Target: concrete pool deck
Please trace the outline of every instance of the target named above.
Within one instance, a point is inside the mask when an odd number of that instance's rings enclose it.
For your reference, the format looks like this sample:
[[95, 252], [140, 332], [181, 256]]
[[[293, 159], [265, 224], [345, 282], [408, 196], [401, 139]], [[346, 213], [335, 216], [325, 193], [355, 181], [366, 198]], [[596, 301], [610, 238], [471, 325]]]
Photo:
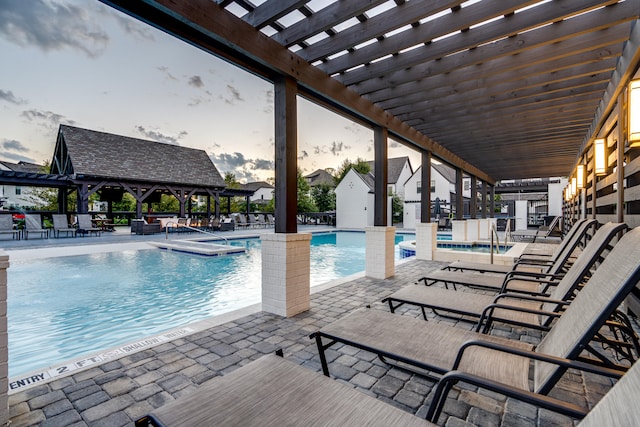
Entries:
[[[309, 334], [355, 309], [370, 304], [374, 309], [389, 310], [379, 301], [400, 287], [412, 283], [421, 273], [444, 265], [437, 262], [413, 260], [397, 265], [394, 278], [382, 280], [359, 277], [314, 293], [311, 297], [312, 309], [289, 319], [260, 311], [253, 312], [223, 323], [209, 326], [192, 334], [174, 339], [30, 388], [9, 396], [11, 426], [116, 426], [131, 425], [134, 420], [169, 401], [196, 392], [202, 383], [218, 375], [223, 375], [261, 356], [282, 348], [286, 358], [318, 372], [320, 368], [315, 342], [309, 338]], [[434, 381], [385, 365], [370, 353], [343, 346], [334, 346], [328, 353], [332, 374], [340, 381], [419, 416], [425, 415]], [[445, 407], [445, 413], [438, 424], [449, 426], [505, 426], [574, 425], [571, 419], [489, 392], [462, 385], [455, 389]], [[609, 379], [572, 372], [564, 376], [551, 395], [586, 407], [594, 404], [612, 385]], [[536, 343], [541, 333], [508, 328], [495, 329], [495, 334]], [[419, 316], [419, 311], [405, 310], [403, 315]], [[460, 322], [456, 327], [470, 328], [469, 324]], [[430, 321], [455, 322], [432, 317]]]

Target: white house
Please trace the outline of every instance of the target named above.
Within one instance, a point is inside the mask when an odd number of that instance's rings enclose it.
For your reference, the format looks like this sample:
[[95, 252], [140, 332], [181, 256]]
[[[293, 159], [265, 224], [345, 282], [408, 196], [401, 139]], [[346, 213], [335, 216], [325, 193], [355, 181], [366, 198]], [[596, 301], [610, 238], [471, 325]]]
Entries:
[[[393, 158], [388, 159], [388, 172], [387, 183], [388, 187], [387, 191], [389, 196], [396, 194], [403, 200], [405, 197], [405, 183], [412, 175], [414, 173], [408, 156]], [[374, 161], [369, 161], [367, 162], [370, 167], [372, 172], [374, 171]]]
[[[450, 212], [449, 208], [455, 196], [455, 170], [441, 164], [432, 164], [431, 169], [431, 181], [429, 186], [431, 193], [431, 200], [434, 204], [438, 198], [444, 216]], [[415, 229], [416, 224], [421, 220], [421, 209], [420, 204], [421, 192], [425, 187], [421, 181], [421, 169], [421, 165], [410, 178], [405, 182], [404, 187], [405, 196], [404, 200], [403, 219], [403, 228]], [[463, 180], [463, 196], [466, 200], [471, 197], [470, 178], [466, 177]]]
[[266, 203], [273, 199], [273, 196], [275, 188], [274, 186], [264, 181], [259, 181], [243, 184], [242, 187], [243, 189], [250, 190], [254, 192], [252, 196], [250, 196], [250, 201], [254, 203]]
[[[20, 208], [25, 207], [30, 207], [34, 205], [34, 199], [36, 196], [32, 194], [33, 187], [27, 187], [16, 185], [5, 185], [0, 185], [0, 208], [6, 209], [10, 207], [16, 207]], [[37, 173], [48, 173], [43, 170], [43, 166], [27, 162], [21, 161], [16, 164], [4, 161], [0, 161], [0, 170], [7, 171]]]
[[[338, 185], [335, 190], [336, 198], [336, 228], [359, 229], [374, 225], [374, 189], [375, 183], [373, 173], [361, 174], [354, 169], [350, 169], [343, 179]], [[391, 198], [389, 195], [387, 205], [387, 211], [388, 225], [391, 225], [392, 218], [391, 213]]]

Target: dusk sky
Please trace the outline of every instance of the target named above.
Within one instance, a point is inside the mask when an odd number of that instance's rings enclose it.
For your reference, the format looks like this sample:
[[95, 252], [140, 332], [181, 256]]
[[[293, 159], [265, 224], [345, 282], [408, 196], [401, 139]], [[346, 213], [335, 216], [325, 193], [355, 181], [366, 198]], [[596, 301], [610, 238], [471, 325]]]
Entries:
[[[233, 172], [241, 183], [273, 177], [273, 135], [274, 129], [272, 84], [94, 0], [0, 0], [0, 51], [2, 58], [0, 69], [0, 160], [15, 162], [22, 160], [40, 164], [51, 159], [59, 124], [63, 124], [205, 150], [221, 173]], [[320, 168], [337, 168], [345, 158], [373, 160], [373, 131], [299, 98], [298, 121], [298, 163], [306, 174]], [[410, 156], [414, 171], [419, 165], [419, 153], [389, 140], [389, 157]]]

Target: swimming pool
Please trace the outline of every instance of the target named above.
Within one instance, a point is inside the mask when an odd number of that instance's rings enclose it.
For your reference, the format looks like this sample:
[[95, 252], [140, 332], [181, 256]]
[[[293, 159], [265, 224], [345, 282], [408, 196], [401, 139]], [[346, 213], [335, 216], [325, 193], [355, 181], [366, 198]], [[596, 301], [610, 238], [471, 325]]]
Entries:
[[[232, 256], [206, 257], [156, 249], [116, 252], [12, 262], [8, 271], [9, 375], [13, 376], [97, 351], [260, 302], [261, 255], [259, 239], [230, 240], [230, 244], [246, 247], [246, 253]], [[334, 232], [314, 235], [311, 242], [311, 286], [317, 285], [363, 271], [365, 267], [365, 234], [356, 232]], [[397, 234], [396, 244], [406, 239], [415, 239], [415, 235]], [[400, 258], [396, 245], [396, 259]]]

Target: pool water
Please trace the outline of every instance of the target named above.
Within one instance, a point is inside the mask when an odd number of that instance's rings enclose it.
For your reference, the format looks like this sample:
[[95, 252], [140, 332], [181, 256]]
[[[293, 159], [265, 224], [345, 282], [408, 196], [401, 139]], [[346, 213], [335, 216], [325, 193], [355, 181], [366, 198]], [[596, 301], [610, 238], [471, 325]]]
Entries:
[[[101, 350], [260, 302], [261, 298], [261, 243], [259, 239], [230, 240], [230, 244], [246, 247], [246, 254], [214, 257], [206, 257], [162, 250], [127, 251], [12, 262], [8, 271], [9, 375], [13, 376]], [[311, 242], [311, 287], [363, 271], [365, 267], [365, 234], [356, 232], [338, 232], [314, 235]], [[415, 235], [396, 235], [396, 244], [404, 239], [415, 239]], [[396, 245], [396, 259], [400, 258]]]

